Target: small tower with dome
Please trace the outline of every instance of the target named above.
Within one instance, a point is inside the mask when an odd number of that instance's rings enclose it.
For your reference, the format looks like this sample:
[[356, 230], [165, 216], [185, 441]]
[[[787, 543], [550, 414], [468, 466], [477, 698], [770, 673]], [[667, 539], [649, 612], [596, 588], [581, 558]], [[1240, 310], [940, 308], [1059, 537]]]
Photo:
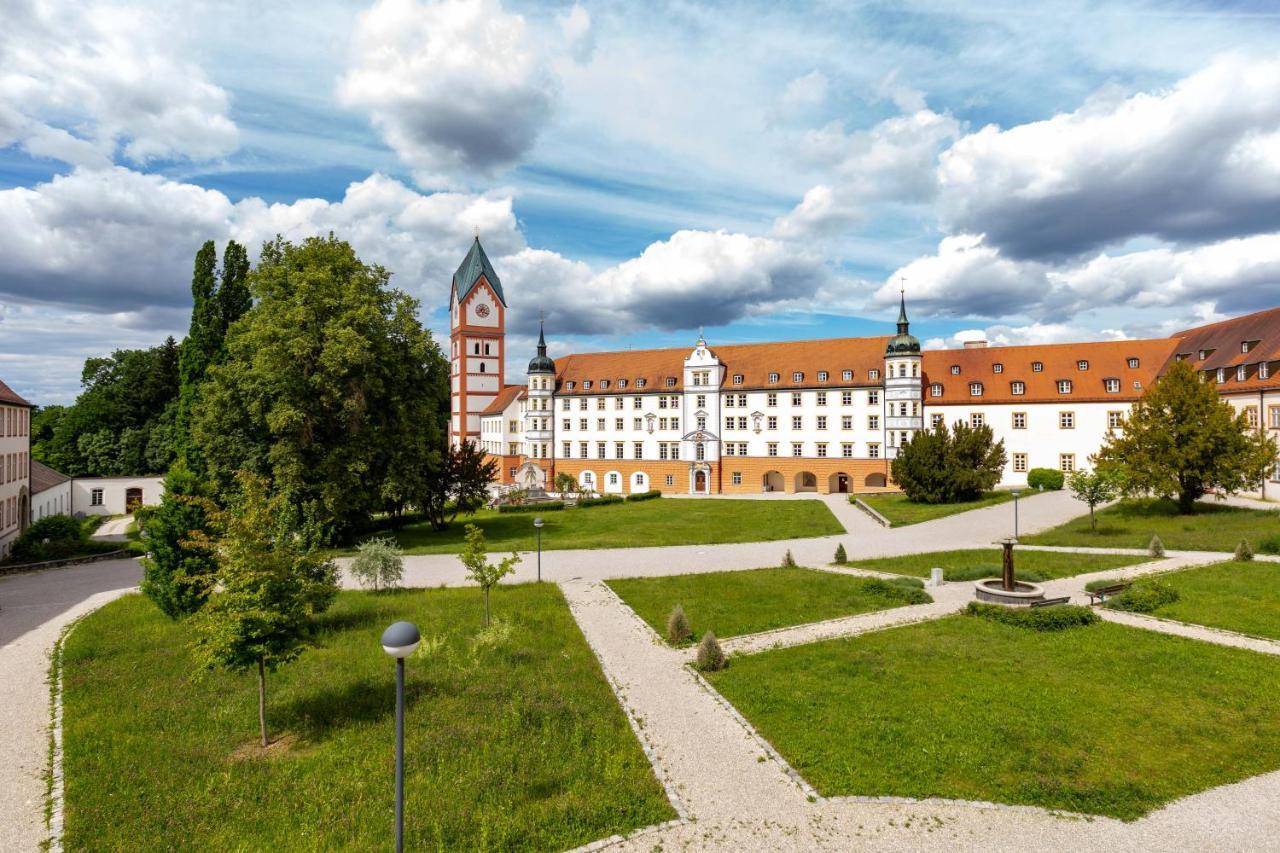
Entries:
[[909, 332], [909, 323], [905, 306], [905, 290], [900, 288], [900, 311], [897, 323], [897, 334], [890, 338], [886, 348], [884, 390], [886, 444], [889, 458], [896, 457], [898, 449], [923, 425], [922, 394], [922, 362], [920, 341]]
[[524, 485], [544, 486], [552, 465], [552, 455], [554, 436], [554, 395], [556, 375], [555, 361], [548, 356], [543, 325], [540, 321], [540, 331], [536, 354], [529, 362], [527, 372], [528, 379], [524, 411], [524, 432], [525, 454], [528, 459], [539, 470], [534, 476], [539, 482]]

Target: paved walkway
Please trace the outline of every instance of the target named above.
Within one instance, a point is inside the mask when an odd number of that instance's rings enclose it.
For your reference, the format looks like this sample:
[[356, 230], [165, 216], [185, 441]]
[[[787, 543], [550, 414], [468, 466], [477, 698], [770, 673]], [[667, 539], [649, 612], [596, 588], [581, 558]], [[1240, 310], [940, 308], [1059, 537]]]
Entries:
[[128, 528], [134, 521], [132, 514], [105, 520], [92, 535], [91, 538], [107, 541], [128, 541]]
[[50, 715], [48, 675], [51, 649], [67, 624], [136, 586], [142, 575], [137, 560], [117, 560], [0, 578], [0, 721], [0, 844], [0, 851], [34, 851], [46, 837], [44, 824], [45, 772], [48, 749], [48, 726]]

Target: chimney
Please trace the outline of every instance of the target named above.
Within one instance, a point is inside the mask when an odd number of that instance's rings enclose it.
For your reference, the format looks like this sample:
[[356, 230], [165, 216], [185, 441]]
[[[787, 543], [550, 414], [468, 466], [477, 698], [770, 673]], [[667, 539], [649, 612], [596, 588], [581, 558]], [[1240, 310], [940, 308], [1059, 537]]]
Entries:
[[972, 340], [964, 342], [964, 349], [971, 349], [986, 348], [988, 344], [986, 340]]

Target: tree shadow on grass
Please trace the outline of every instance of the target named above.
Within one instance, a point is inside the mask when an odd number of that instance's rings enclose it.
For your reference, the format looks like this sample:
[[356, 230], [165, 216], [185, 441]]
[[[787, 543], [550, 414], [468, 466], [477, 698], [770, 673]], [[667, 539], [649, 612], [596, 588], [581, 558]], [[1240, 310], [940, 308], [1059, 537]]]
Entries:
[[[373, 722], [392, 717], [395, 711], [395, 689], [393, 678], [377, 679], [366, 677], [339, 687], [322, 689], [287, 704], [280, 711], [281, 725], [309, 743], [320, 743], [353, 723]], [[405, 688], [406, 707], [411, 707], [431, 690], [431, 684], [420, 681], [407, 681]]]

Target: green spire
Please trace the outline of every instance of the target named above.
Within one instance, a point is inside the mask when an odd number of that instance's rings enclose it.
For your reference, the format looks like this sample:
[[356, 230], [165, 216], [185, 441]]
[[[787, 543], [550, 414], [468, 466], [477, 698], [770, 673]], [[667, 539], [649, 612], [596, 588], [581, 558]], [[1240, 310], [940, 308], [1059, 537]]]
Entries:
[[467, 255], [453, 276], [452, 285], [457, 294], [458, 302], [462, 301], [482, 276], [488, 281], [502, 305], [506, 306], [505, 298], [500, 281], [481, 245], [477, 234]]
[[898, 331], [898, 335], [905, 335], [909, 334], [909, 324], [905, 306], [905, 296], [904, 292], [900, 292], [900, 312], [897, 323]]

